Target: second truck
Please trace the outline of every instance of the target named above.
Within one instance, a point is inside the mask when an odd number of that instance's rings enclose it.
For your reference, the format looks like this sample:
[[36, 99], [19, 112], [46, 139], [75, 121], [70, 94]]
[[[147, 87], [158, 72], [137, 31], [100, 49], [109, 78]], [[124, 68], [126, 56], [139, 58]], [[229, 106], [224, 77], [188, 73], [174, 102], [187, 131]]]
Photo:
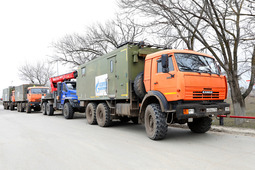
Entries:
[[167, 135], [168, 125], [175, 123], [183, 124], [188, 123], [188, 126], [192, 132], [201, 133], [205, 133], [210, 129], [213, 116], [230, 114], [229, 108], [229, 104], [224, 102], [227, 96], [227, 84], [226, 77], [220, 74], [220, 70], [216, 63], [215, 59], [209, 55], [189, 50], [164, 50], [148, 45], [141, 43], [126, 43], [114, 51], [82, 65], [78, 67], [77, 88], [77, 94], [80, 101], [80, 105], [86, 109], [86, 117], [89, 124], [97, 124], [102, 127], [110, 126], [113, 119], [130, 120], [137, 120], [145, 125], [147, 136], [151, 139], [155, 140], [162, 139]]

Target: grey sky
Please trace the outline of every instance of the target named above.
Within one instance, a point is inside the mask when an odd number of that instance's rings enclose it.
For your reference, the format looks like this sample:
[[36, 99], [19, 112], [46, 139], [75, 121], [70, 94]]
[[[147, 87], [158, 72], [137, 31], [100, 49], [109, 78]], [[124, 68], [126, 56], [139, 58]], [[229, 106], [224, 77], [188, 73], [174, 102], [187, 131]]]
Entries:
[[[106, 0], [108, 1], [98, 0], [89, 1], [87, 0], [36, 0], [7, 0], [9, 1], [0, 0], [0, 56], [1, 60], [0, 65], [1, 74], [0, 93], [0, 98], [2, 95], [2, 89], [12, 85], [19, 85], [23, 83], [18, 77], [18, 67], [26, 62], [34, 63], [38, 60], [44, 61], [48, 56], [54, 54], [50, 47], [51, 43], [68, 34], [77, 33], [82, 33], [85, 29], [85, 27], [97, 22], [103, 22], [114, 17], [114, 15], [117, 10], [117, 4], [115, 0]], [[59, 73], [61, 74], [65, 73], [64, 68], [60, 66]]]

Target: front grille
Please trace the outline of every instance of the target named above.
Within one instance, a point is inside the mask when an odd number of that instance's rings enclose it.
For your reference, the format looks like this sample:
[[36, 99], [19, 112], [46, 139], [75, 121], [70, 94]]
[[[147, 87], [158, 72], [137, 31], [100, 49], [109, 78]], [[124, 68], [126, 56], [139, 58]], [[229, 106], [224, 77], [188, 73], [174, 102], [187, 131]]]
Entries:
[[219, 92], [215, 92], [214, 90], [211, 94], [205, 94], [201, 91], [193, 91], [193, 98], [196, 99], [208, 99], [219, 98]]

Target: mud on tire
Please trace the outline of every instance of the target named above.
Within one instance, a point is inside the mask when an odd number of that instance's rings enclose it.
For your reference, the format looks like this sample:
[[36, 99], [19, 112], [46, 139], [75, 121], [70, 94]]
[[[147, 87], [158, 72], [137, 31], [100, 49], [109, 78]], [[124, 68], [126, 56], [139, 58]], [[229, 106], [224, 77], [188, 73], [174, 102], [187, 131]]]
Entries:
[[147, 135], [150, 139], [155, 140], [159, 140], [165, 138], [166, 134], [167, 134], [168, 126], [166, 120], [166, 116], [163, 112], [162, 114], [159, 104], [157, 104], [153, 103], [153, 104], [148, 105], [145, 111], [145, 126]]
[[101, 103], [97, 106], [96, 111], [96, 118], [98, 125], [102, 127], [106, 127], [110, 126], [112, 122], [110, 112], [110, 110], [107, 104], [105, 103]]
[[74, 111], [70, 103], [68, 102], [64, 104], [63, 114], [66, 119], [72, 119], [74, 114]]
[[134, 81], [134, 90], [136, 95], [141, 99], [143, 99], [143, 97], [144, 97], [146, 93], [144, 84], [143, 80], [144, 74], [142, 71], [141, 73], [139, 73], [136, 77]]
[[93, 103], [89, 103], [86, 108], [86, 114], [85, 112], [86, 116], [87, 122], [91, 125], [97, 124], [96, 115], [96, 110], [97, 104], [92, 102]]
[[212, 122], [212, 119], [208, 117], [204, 117], [202, 118], [197, 118], [192, 121], [194, 122], [188, 122], [188, 126], [191, 131], [195, 133], [204, 133], [208, 131], [209, 130], [210, 130]]

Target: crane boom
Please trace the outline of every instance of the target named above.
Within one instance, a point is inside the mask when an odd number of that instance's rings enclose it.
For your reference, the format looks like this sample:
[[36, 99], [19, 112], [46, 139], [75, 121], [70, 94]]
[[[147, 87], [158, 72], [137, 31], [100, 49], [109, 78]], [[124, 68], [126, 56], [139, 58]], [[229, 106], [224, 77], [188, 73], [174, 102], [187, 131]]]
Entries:
[[69, 73], [53, 77], [50, 78], [51, 92], [57, 91], [57, 83], [59, 82], [63, 82], [67, 80], [74, 79], [77, 77], [77, 71], [75, 71], [70, 73]]

